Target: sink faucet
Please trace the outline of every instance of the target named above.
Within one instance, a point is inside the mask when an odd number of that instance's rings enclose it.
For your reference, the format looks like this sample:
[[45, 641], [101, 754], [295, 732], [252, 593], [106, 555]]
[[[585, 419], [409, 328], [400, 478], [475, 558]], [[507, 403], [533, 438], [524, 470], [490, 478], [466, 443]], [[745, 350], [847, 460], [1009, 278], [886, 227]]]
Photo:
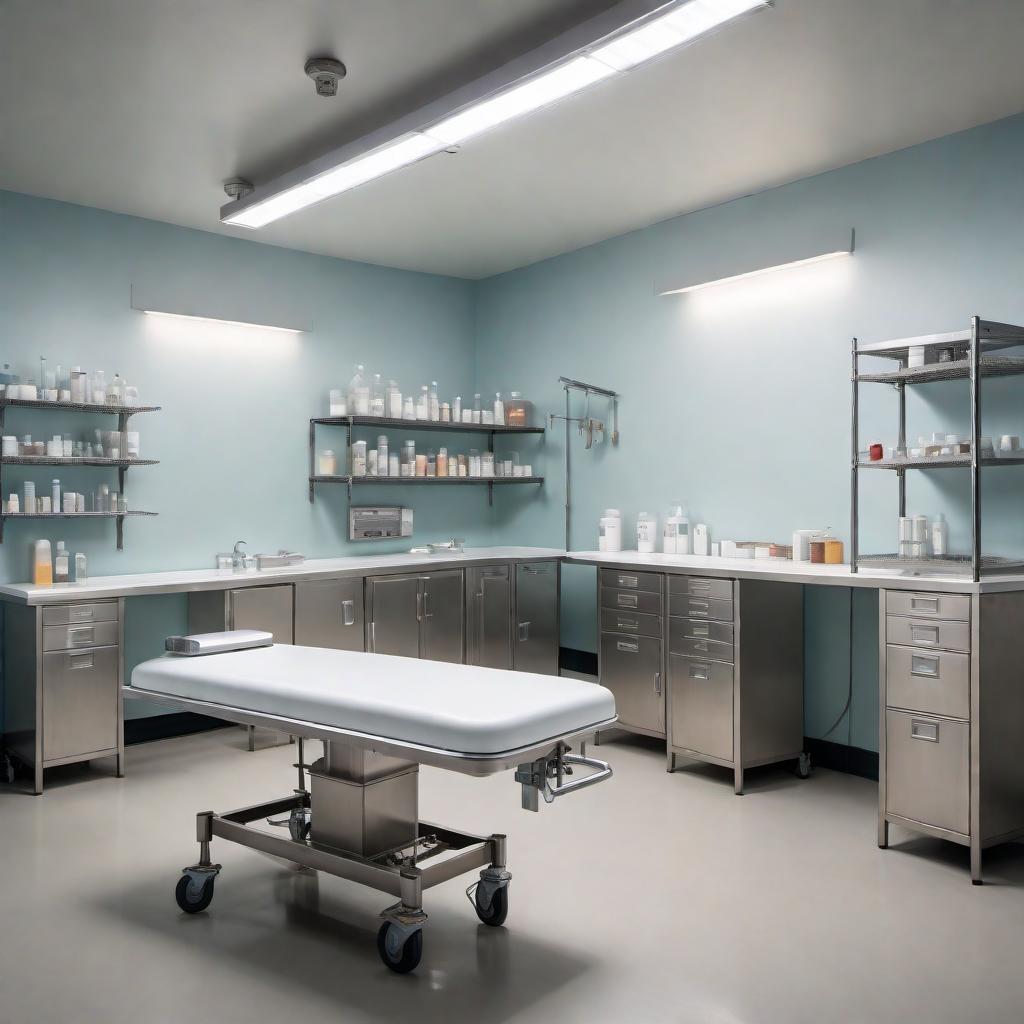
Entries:
[[241, 548], [247, 543], [243, 540], [238, 540], [234, 546], [232, 556], [232, 567], [233, 571], [243, 571], [245, 568], [245, 553]]

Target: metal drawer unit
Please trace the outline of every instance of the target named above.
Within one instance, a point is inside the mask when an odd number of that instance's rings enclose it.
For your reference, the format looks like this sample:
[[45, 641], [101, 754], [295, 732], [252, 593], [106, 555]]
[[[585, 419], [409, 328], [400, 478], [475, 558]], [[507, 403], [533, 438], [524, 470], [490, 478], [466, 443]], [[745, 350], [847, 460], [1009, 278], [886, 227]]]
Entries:
[[615, 694], [618, 726], [630, 732], [661, 738], [665, 737], [664, 655], [663, 596], [665, 581], [662, 574], [601, 568], [599, 572], [599, 680]]
[[4, 611], [4, 700], [5, 744], [8, 754], [34, 771], [34, 793], [43, 792], [44, 768], [114, 756], [116, 777], [124, 775], [123, 715], [120, 689], [123, 682], [123, 599], [34, 607], [7, 602]]
[[735, 793], [742, 794], [745, 768], [795, 759], [805, 776], [810, 768], [803, 748], [803, 606], [802, 585], [671, 575], [668, 586], [669, 638], [667, 702], [668, 735], [667, 739], [668, 771], [675, 771], [677, 758], [702, 761], [733, 769]]
[[880, 765], [878, 845], [888, 847], [890, 823], [969, 847], [971, 881], [982, 883], [982, 849], [1024, 836], [1024, 762], [1019, 755], [1020, 736], [1024, 734], [1024, 688], [1020, 684], [1020, 624], [1024, 619], [1024, 593], [936, 594], [880, 591]]

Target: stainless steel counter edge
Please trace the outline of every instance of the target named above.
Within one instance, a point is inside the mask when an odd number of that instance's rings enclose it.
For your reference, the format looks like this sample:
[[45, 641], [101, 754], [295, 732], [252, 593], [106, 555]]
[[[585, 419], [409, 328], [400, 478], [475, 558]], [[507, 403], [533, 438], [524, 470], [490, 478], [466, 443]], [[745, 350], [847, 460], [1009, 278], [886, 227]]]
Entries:
[[57, 584], [46, 586], [27, 584], [0, 584], [0, 599], [33, 606], [60, 604], [77, 601], [178, 593], [224, 590], [315, 580], [455, 568], [475, 565], [560, 560], [566, 553], [560, 549], [521, 547], [468, 548], [463, 554], [427, 555], [398, 554], [373, 556], [355, 556], [310, 560], [300, 565], [257, 571], [231, 573], [214, 570], [186, 570], [90, 578], [85, 584]]
[[927, 576], [905, 575], [865, 569], [852, 574], [848, 565], [824, 565], [777, 560], [737, 559], [708, 556], [676, 556], [625, 551], [613, 554], [588, 551], [573, 551], [564, 556], [564, 563], [629, 570], [645, 570], [670, 574], [701, 575], [710, 577], [748, 579], [870, 589], [890, 589], [967, 594], [1024, 591], [1024, 575], [985, 578], [979, 583], [956, 576]]

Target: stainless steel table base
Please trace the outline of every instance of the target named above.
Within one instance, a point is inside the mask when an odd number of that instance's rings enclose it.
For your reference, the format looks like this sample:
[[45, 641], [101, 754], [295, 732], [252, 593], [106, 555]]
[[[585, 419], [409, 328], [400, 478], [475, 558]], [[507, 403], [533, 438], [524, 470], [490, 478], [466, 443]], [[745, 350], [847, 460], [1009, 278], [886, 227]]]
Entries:
[[[502, 924], [507, 908], [507, 889], [512, 876], [506, 869], [506, 839], [505, 835], [476, 836], [414, 819], [402, 821], [400, 813], [411, 791], [415, 809], [418, 766], [334, 742], [325, 744], [325, 758], [310, 767], [315, 779], [328, 780], [347, 795], [339, 801], [330, 789], [319, 806], [310, 792], [302, 788], [285, 797], [222, 814], [204, 810], [197, 815], [198, 862], [184, 869], [175, 894], [181, 909], [192, 914], [206, 909], [212, 900], [214, 880], [222, 868], [210, 860], [211, 839], [221, 838], [292, 863], [362, 884], [397, 897], [399, 901], [384, 909], [377, 942], [380, 955], [388, 967], [402, 974], [417, 967], [422, 950], [422, 931], [427, 919], [422, 903], [423, 891], [474, 869], [481, 869], [479, 883], [469, 888], [479, 917], [485, 924]], [[364, 849], [376, 850], [380, 837], [406, 831], [410, 841], [363, 856], [308, 837], [312, 825], [312, 835], [355, 836]], [[287, 834], [279, 836], [252, 825], [286, 814]], [[384, 789], [397, 780], [405, 796], [395, 801]]]

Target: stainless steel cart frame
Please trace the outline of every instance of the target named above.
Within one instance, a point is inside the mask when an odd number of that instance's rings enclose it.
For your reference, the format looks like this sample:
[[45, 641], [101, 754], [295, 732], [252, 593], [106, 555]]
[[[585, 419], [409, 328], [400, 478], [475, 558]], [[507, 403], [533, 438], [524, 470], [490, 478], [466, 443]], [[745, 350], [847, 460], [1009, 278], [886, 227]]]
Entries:
[[[381, 913], [383, 922], [376, 941], [383, 963], [401, 974], [416, 968], [422, 952], [422, 930], [428, 917], [423, 908], [423, 890], [479, 868], [480, 878], [466, 891], [482, 923], [497, 926], [505, 921], [511, 875], [506, 868], [506, 835], [476, 836], [418, 819], [418, 784], [420, 763], [478, 776], [515, 769], [515, 780], [522, 788], [522, 808], [537, 811], [540, 805], [605, 780], [613, 774], [607, 762], [570, 753], [572, 744], [614, 724], [614, 718], [590, 725], [585, 730], [496, 754], [464, 754], [206, 702], [134, 689], [125, 686], [125, 696], [145, 699], [247, 725], [263, 726], [298, 736], [298, 787], [288, 796], [225, 813], [202, 811], [197, 816], [198, 862], [183, 869], [175, 894], [183, 911], [194, 914], [209, 907], [220, 866], [211, 860], [211, 844], [215, 836], [306, 868], [331, 874], [399, 897]], [[324, 743], [324, 757], [309, 765], [304, 760], [304, 739], [318, 739]], [[256, 821], [287, 828], [287, 835], [276, 835], [254, 825]], [[595, 771], [572, 779], [575, 766]]]

